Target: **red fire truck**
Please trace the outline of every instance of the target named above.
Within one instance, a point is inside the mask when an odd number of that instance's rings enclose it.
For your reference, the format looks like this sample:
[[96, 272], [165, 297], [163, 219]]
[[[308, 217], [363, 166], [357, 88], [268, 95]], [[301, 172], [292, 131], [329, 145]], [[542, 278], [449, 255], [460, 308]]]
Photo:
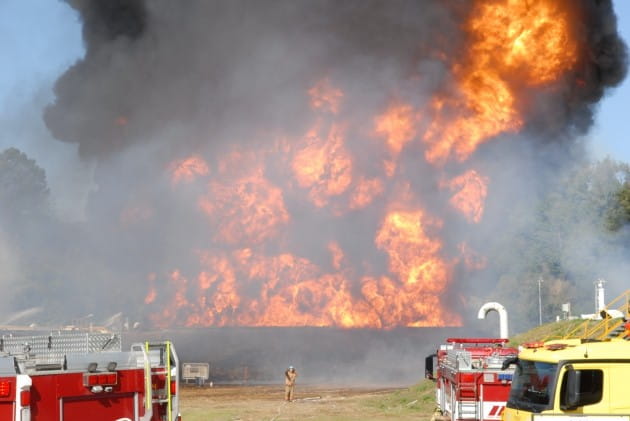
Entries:
[[27, 375], [17, 374], [13, 361], [9, 358], [0, 358], [0, 420], [22, 421], [26, 421], [30, 420], [30, 396], [31, 378]]
[[[500, 420], [509, 394], [514, 368], [502, 369], [503, 362], [518, 355], [518, 349], [506, 347], [507, 339], [485, 338], [448, 338], [446, 344], [441, 345], [436, 353], [426, 358], [426, 376], [436, 381], [436, 399], [438, 410], [452, 421], [461, 420], [478, 420], [483, 421]], [[434, 363], [437, 359], [437, 366], [434, 373]]]
[[178, 376], [178, 361], [172, 345], [168, 342], [159, 344], [134, 344], [129, 351], [122, 351], [120, 336], [115, 334], [72, 333], [60, 332], [56, 334], [33, 336], [1, 336], [0, 341], [0, 420], [23, 421], [161, 421], [180, 420], [177, 396]]

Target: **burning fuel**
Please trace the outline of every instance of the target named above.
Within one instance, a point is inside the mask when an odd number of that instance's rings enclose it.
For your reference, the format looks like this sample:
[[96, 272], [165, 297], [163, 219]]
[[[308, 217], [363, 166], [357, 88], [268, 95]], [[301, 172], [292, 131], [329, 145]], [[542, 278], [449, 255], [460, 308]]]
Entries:
[[443, 187], [446, 186], [453, 194], [449, 202], [452, 206], [463, 214], [469, 222], [479, 223], [483, 215], [484, 207], [484, 202], [487, 195], [487, 190], [488, 178], [480, 175], [474, 170], [470, 170], [440, 185]]
[[[493, 167], [484, 155], [509, 142], [569, 145], [574, 134], [589, 128], [590, 106], [625, 75], [625, 47], [616, 35], [611, 1], [503, 0], [462, 2], [309, 2], [279, 1], [272, 4], [238, 0], [231, 2], [193, 2], [177, 7], [166, 1], [134, 2], [130, 9], [114, 1], [106, 11], [98, 2], [75, 4], [85, 20], [86, 57], [57, 82], [57, 102], [47, 109], [46, 122], [59, 139], [77, 142], [82, 156], [100, 161], [101, 201], [120, 203], [120, 216], [114, 224], [139, 232], [157, 231], [162, 241], [144, 243], [156, 260], [138, 263], [130, 273], [144, 272], [142, 286], [147, 318], [154, 326], [327, 326], [388, 328], [461, 325], [462, 317], [452, 305], [465, 305], [463, 280], [491, 264], [479, 227], [496, 223], [502, 213], [489, 217], [488, 199], [501, 200], [498, 175], [520, 156], [515, 153]], [[108, 166], [136, 175], [121, 195]], [[140, 164], [147, 157], [160, 165]]]

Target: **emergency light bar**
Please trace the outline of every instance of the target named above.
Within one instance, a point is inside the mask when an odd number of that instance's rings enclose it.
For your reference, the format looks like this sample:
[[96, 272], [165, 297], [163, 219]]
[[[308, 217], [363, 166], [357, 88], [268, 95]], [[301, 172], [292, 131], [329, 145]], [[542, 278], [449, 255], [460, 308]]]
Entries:
[[509, 341], [509, 339], [501, 338], [447, 338], [446, 342], [449, 343], [475, 344], [507, 344]]
[[540, 341], [536, 341], [538, 342], [532, 342], [524, 343], [523, 342], [522, 347], [528, 349], [533, 349], [540, 348], [544, 347], [544, 342]]

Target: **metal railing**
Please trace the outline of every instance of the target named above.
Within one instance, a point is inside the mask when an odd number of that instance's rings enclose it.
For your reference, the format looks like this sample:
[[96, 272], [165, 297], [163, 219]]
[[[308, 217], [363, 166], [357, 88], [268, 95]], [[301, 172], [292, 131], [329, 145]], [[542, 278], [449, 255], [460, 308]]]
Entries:
[[0, 336], [0, 352], [11, 355], [34, 356], [41, 358], [47, 358], [54, 359], [61, 358], [67, 354], [85, 354], [93, 352], [110, 351], [121, 351], [122, 347], [122, 342], [119, 334], [110, 334], [83, 332], [65, 332], [61, 331], [43, 335], [32, 335], [26, 336], [4, 335]]
[[564, 335], [561, 339], [581, 339], [602, 340], [616, 336], [626, 330], [622, 328], [626, 321], [630, 319], [630, 290], [627, 290], [614, 300], [608, 304], [602, 312], [602, 320], [587, 320], [576, 327]]

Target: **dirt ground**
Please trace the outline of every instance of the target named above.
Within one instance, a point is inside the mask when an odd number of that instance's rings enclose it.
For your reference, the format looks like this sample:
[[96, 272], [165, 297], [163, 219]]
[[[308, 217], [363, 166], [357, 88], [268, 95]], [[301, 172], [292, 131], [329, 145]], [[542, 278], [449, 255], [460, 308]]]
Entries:
[[200, 388], [196, 387], [184, 387], [181, 392], [181, 409], [183, 421], [227, 420], [231, 421], [268, 420], [280, 421], [297, 420], [430, 420], [433, 412], [433, 385], [420, 384], [409, 388], [385, 388], [305, 386], [296, 386], [296, 399], [290, 403], [284, 402], [283, 385], [261, 386], [220, 386]]

